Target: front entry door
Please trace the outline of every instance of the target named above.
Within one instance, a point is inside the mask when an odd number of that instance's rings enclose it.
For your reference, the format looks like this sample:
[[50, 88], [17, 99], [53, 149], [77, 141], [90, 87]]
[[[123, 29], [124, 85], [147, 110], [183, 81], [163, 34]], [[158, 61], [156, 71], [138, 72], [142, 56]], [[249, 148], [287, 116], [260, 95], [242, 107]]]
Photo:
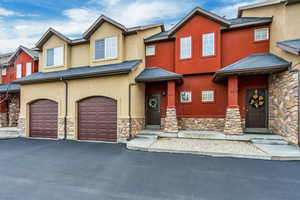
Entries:
[[146, 107], [147, 111], [147, 124], [150, 125], [160, 125], [160, 94], [150, 94], [147, 99], [147, 103]]
[[249, 89], [247, 90], [246, 99], [246, 128], [267, 128], [268, 116], [267, 112], [268, 100], [268, 96], [267, 89], [261, 88], [257, 89]]

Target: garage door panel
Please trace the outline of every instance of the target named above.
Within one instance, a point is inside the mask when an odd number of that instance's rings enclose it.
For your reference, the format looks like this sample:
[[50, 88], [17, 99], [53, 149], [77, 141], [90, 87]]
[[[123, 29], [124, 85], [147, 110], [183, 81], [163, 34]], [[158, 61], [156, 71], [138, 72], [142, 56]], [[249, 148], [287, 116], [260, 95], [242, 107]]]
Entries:
[[112, 99], [104, 97], [92, 97], [84, 100], [78, 103], [79, 108], [78, 109], [79, 113], [78, 114], [79, 118], [78, 122], [79, 126], [79, 140], [86, 140], [109, 141], [116, 141], [117, 137], [117, 102]]
[[30, 136], [32, 137], [45, 138], [57, 138], [57, 125], [58, 107], [57, 103], [53, 101], [49, 100], [39, 100], [30, 104]]

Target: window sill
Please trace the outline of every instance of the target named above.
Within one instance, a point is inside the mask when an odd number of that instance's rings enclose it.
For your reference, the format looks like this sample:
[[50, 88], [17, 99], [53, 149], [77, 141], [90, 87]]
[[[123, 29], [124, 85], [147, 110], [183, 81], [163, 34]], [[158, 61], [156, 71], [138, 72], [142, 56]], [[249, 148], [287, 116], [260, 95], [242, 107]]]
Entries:
[[269, 39], [265, 40], [259, 40], [255, 41], [254, 39], [253, 43], [260, 43], [269, 42]]
[[179, 62], [182, 62], [192, 60], [192, 56], [191, 58], [179, 58]]
[[206, 58], [213, 58], [217, 57], [217, 55], [213, 55], [205, 56], [201, 55], [200, 57], [205, 59]]
[[116, 58], [112, 58], [102, 59], [93, 59], [92, 62], [104, 62], [109, 61], [118, 60], [119, 59], [117, 56]]
[[191, 102], [179, 102], [182, 104], [192, 104], [192, 100]]
[[53, 66], [44, 66], [44, 69], [49, 69], [58, 68], [65, 67], [65, 65], [55, 65]]
[[201, 101], [201, 104], [215, 104], [216, 102], [217, 101], [205, 102]]

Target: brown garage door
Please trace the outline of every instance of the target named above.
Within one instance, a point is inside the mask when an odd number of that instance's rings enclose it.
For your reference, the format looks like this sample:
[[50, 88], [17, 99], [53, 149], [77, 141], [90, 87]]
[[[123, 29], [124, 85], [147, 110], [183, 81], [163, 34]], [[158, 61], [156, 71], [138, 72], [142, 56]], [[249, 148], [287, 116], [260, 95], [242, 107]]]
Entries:
[[79, 116], [78, 122], [79, 140], [87, 140], [106, 141], [115, 142], [117, 138], [117, 103], [115, 100], [105, 97], [90, 97], [79, 102], [78, 116]]
[[56, 102], [49, 100], [39, 100], [30, 104], [30, 136], [32, 137], [45, 138], [57, 138], [57, 124], [58, 110], [58, 106]]

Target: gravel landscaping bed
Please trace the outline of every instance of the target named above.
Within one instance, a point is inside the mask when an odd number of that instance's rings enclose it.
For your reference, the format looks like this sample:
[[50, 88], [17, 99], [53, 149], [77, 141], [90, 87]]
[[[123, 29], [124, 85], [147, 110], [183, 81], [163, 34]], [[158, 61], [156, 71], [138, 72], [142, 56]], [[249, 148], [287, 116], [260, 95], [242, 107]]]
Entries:
[[251, 143], [249, 142], [234, 141], [216, 140], [193, 139], [170, 138], [162, 138], [157, 140], [154, 144], [152, 144], [150, 148], [159, 149], [179, 150], [186, 151], [193, 151], [217, 153], [229, 153], [234, 154], [253, 155], [257, 155], [266, 156], [267, 154], [259, 149]]

